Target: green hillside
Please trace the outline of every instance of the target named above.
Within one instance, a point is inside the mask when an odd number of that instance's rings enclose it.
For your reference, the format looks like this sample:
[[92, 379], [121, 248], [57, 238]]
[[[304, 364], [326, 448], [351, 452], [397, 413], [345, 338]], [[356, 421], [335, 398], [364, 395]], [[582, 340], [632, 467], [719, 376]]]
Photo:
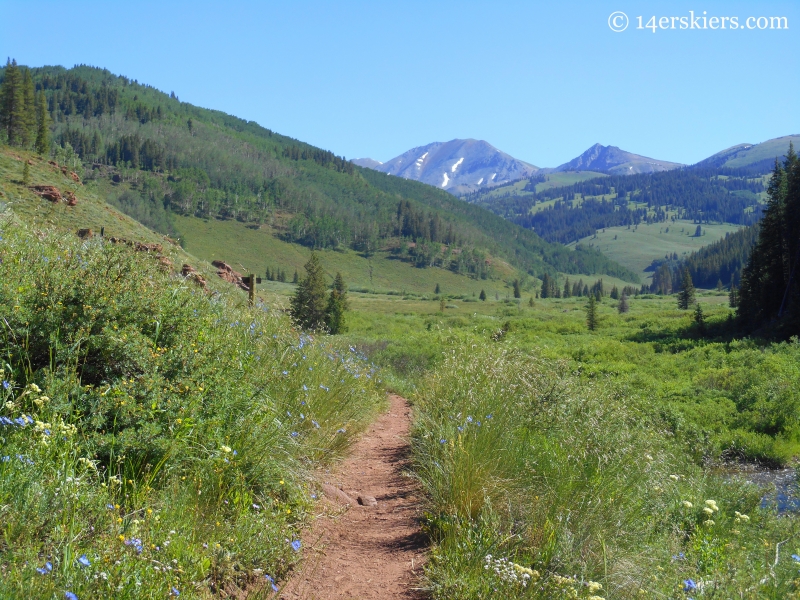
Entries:
[[[475, 278], [502, 277], [502, 271], [490, 267], [503, 261], [532, 276], [548, 272], [628, 274], [624, 269], [591, 249], [568, 250], [474, 206], [469, 206], [436, 188], [356, 167], [343, 158], [221, 112], [195, 107], [151, 87], [101, 69], [80, 66], [73, 69], [46, 67], [29, 70], [52, 125], [55, 159], [95, 183], [99, 194], [164, 233], [178, 233], [171, 215], [236, 221], [249, 226], [267, 225], [278, 239], [309, 248], [352, 251], [368, 256], [380, 250], [395, 248], [394, 258], [419, 267], [433, 266]], [[191, 227], [184, 234], [185, 242], [204, 256], [215, 243]], [[392, 287], [403, 287], [399, 280]]]

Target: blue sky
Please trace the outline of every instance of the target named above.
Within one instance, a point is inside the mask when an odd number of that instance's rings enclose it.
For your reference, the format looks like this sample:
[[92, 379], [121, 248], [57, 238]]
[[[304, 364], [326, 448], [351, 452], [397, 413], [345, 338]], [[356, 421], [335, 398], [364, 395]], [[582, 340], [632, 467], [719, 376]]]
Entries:
[[[731, 145], [800, 132], [800, 52], [800, 1], [567, 1], [549, 2], [405, 1], [157, 2], [85, 2], [0, 0], [0, 55], [30, 66], [92, 64], [175, 93], [184, 101], [224, 111], [345, 156], [387, 160], [414, 146], [457, 138], [483, 138], [511, 155], [540, 166], [554, 166], [571, 159], [596, 141], [660, 159], [692, 163]], [[637, 29], [638, 17], [688, 16], [691, 10], [697, 15], [739, 17], [740, 28], [723, 30]], [[789, 30], [746, 29], [746, 17], [786, 16]], [[621, 33], [612, 32], [607, 20], [614, 11], [626, 12], [630, 26]]]

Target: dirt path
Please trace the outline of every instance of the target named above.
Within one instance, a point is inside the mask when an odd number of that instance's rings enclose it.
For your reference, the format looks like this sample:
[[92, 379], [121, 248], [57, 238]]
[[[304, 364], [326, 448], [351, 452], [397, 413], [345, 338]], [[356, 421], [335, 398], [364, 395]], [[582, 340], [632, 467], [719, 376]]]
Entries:
[[[425, 540], [419, 529], [417, 499], [419, 492], [413, 479], [402, 475], [409, 459], [408, 437], [411, 415], [407, 400], [392, 394], [388, 412], [380, 416], [353, 447], [350, 456], [332, 472], [324, 476], [325, 501], [320, 502], [321, 514], [304, 537], [305, 556], [303, 566], [283, 590], [280, 597], [285, 600], [372, 599], [417, 599], [422, 597], [415, 590], [421, 565], [425, 557]], [[367, 505], [373, 497], [378, 502], [375, 506], [359, 505], [358, 498]]]

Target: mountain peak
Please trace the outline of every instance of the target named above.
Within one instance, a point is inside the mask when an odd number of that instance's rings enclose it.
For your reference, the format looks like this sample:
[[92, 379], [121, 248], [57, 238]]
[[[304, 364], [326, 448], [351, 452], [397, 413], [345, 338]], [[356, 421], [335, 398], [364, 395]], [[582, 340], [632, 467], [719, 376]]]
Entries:
[[435, 142], [411, 149], [383, 164], [373, 165], [356, 163], [389, 174], [426, 183], [438, 187], [456, 195], [530, 176], [537, 171], [538, 167], [517, 159], [499, 150], [484, 140], [468, 139], [455, 139], [447, 142]]
[[596, 143], [574, 159], [557, 167], [554, 171], [594, 171], [617, 175], [666, 171], [684, 166], [682, 164], [654, 159], [631, 153], [614, 146], [604, 146], [600, 143]]

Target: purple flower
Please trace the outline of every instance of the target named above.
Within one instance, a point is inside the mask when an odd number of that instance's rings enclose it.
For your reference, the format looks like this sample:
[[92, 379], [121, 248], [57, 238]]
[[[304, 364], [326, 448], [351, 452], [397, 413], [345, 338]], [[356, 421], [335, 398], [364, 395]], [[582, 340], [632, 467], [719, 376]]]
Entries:
[[276, 585], [274, 580], [269, 574], [265, 575], [265, 579], [270, 582], [273, 591], [277, 592], [279, 589]]
[[290, 436], [294, 438], [298, 437], [299, 433], [297, 432], [291, 432]]
[[792, 554], [791, 557], [794, 561], [800, 563], [800, 555], [794, 554]]
[[683, 581], [684, 585], [683, 591], [688, 592], [693, 591], [697, 589], [697, 585], [692, 579], [688, 579]]
[[65, 599], [68, 600], [78, 600], [78, 598], [74, 593], [70, 591], [66, 591], [65, 594]]
[[10, 387], [10, 383], [8, 381], [4, 380], [2, 381], [2, 385], [4, 389], [8, 389]]
[[444, 444], [446, 443], [446, 439], [440, 439], [440, 444]]
[[180, 592], [175, 587], [171, 587], [171, 594], [174, 596], [180, 596]]
[[301, 541], [299, 540], [295, 540], [291, 542], [291, 546], [294, 551], [297, 552], [301, 549]]
[[82, 554], [78, 559], [78, 561], [82, 566], [87, 567], [91, 564], [89, 560], [86, 555], [87, 554]]
[[52, 563], [48, 561], [45, 565], [44, 567], [35, 569], [37, 572], [43, 575], [45, 575], [52, 571], [53, 568]]

